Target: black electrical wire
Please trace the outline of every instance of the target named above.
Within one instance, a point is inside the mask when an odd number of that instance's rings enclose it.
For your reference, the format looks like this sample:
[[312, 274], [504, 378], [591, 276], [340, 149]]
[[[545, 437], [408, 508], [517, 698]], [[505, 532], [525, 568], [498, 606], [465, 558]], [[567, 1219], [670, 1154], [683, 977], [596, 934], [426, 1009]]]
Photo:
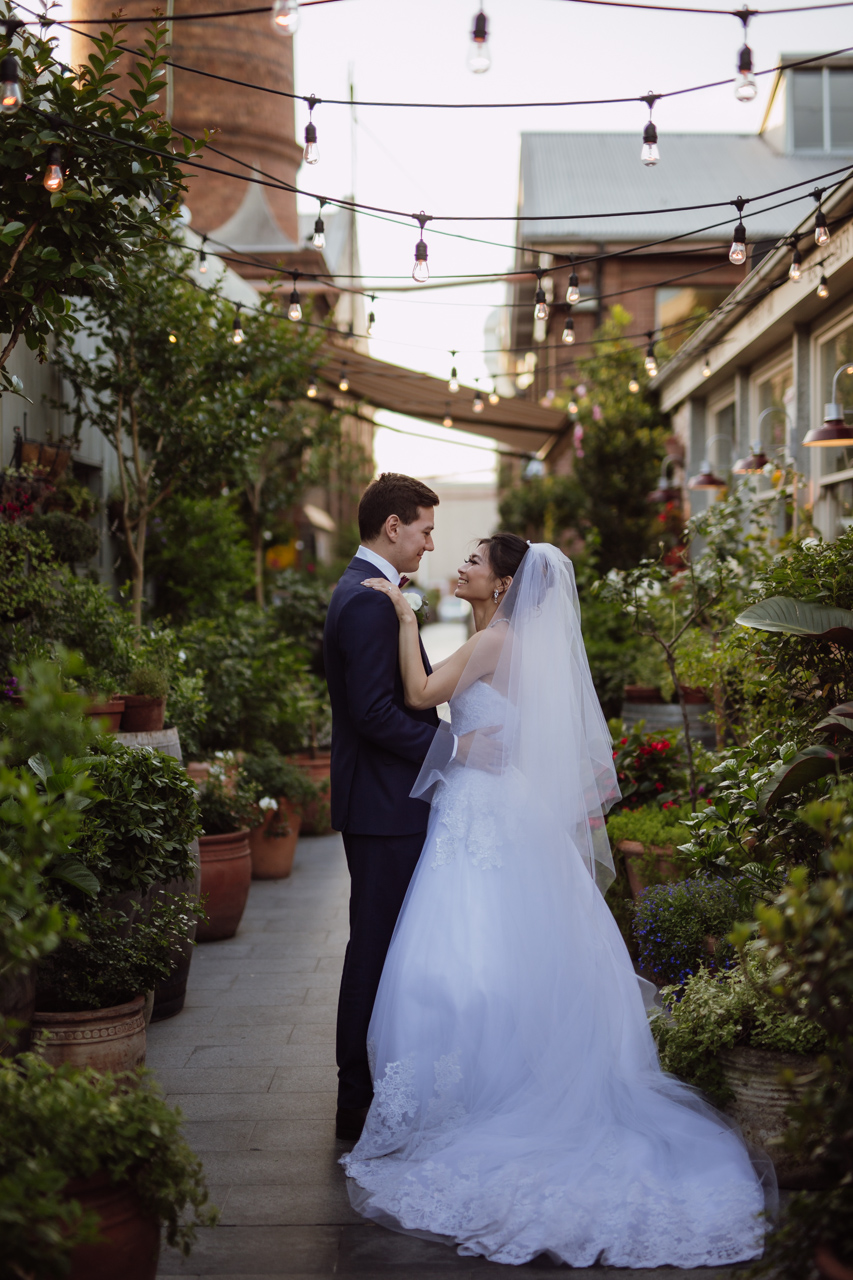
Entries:
[[654, 11], [735, 17], [742, 21], [744, 17], [770, 16], [837, 8], [849, 7], [849, 0], [832, 0], [832, 2], [812, 5], [760, 10], [743, 9], [738, 11], [671, 5], [659, 5], [651, 3], [642, 3], [637, 0], [563, 0], [568, 3], [582, 3], [604, 7], [615, 7]]

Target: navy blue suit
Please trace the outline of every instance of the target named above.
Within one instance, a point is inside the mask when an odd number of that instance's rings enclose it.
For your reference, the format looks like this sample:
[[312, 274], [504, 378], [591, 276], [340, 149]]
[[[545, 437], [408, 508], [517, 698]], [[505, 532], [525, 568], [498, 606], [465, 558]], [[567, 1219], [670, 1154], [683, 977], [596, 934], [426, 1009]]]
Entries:
[[[382, 576], [374, 564], [355, 556], [333, 592], [324, 630], [324, 661], [332, 709], [331, 808], [332, 825], [342, 832], [351, 879], [350, 934], [343, 970], [337, 1020], [338, 1106], [355, 1109], [369, 1106], [373, 1094], [366, 1049], [367, 1030], [382, 969], [396, 920], [424, 842], [430, 806], [409, 795], [440, 722], [434, 709], [419, 711], [406, 708], [398, 658], [399, 628], [395, 610], [386, 595], [360, 585], [365, 578]], [[431, 670], [422, 648], [426, 671]]]

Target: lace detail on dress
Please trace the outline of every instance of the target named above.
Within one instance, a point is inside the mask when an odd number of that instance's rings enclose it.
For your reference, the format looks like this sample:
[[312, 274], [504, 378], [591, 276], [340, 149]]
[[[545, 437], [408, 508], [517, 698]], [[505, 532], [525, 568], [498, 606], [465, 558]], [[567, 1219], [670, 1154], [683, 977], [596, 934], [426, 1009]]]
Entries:
[[435, 830], [433, 842], [433, 855], [430, 865], [434, 869], [452, 862], [458, 853], [467, 854], [473, 866], [486, 870], [503, 866], [499, 838], [506, 824], [500, 820], [497, 808], [502, 779], [469, 770], [458, 778], [440, 786], [433, 799]]
[[413, 1054], [406, 1059], [386, 1064], [383, 1076], [379, 1079], [374, 1079], [374, 1099], [370, 1112], [371, 1130], [380, 1130], [387, 1139], [407, 1130], [406, 1117], [413, 1120], [419, 1107], [415, 1087], [415, 1071]]

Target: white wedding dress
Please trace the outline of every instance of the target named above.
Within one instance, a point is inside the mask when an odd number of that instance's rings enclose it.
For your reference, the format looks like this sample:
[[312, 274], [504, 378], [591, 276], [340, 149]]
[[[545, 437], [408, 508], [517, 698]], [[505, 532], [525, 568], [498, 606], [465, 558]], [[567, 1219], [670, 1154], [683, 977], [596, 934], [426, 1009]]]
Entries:
[[[738, 1133], [698, 1095], [660, 1070], [641, 990], [619, 930], [593, 877], [590, 854], [573, 833], [585, 826], [565, 819], [591, 790], [573, 785], [590, 760], [586, 745], [600, 728], [588, 700], [579, 705], [577, 670], [571, 680], [577, 738], [563, 746], [568, 767], [560, 790], [557, 742], [513, 752], [499, 774], [457, 764], [427, 778], [434, 789], [428, 834], [388, 954], [368, 1034], [375, 1095], [361, 1140], [344, 1160], [352, 1204], [364, 1215], [393, 1229], [457, 1243], [460, 1253], [521, 1265], [542, 1252], [577, 1267], [604, 1264], [629, 1267], [725, 1265], [761, 1255], [766, 1192], [774, 1192], [769, 1162], [754, 1164]], [[544, 653], [538, 653], [516, 597], [504, 635], [513, 637], [513, 669], [476, 673], [451, 701], [453, 732], [460, 734], [500, 724], [517, 744], [525, 735], [517, 714], [525, 689], [535, 704]], [[555, 686], [552, 667], [527, 744], [555, 731], [568, 707]], [[539, 582], [530, 619], [553, 625]], [[595, 769], [600, 793], [605, 769], [599, 749]], [[524, 647], [521, 676], [515, 668]]]

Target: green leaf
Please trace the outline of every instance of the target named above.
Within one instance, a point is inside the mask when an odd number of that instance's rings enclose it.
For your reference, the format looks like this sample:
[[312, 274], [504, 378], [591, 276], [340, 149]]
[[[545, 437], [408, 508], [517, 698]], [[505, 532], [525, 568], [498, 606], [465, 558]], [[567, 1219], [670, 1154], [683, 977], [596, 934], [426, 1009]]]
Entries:
[[742, 626], [754, 629], [834, 642], [853, 647], [853, 611], [801, 601], [785, 596], [774, 596], [749, 607], [737, 616], [736, 622]]
[[97, 878], [82, 862], [72, 857], [68, 857], [52, 865], [50, 869], [52, 876], [65, 882], [92, 897], [96, 896], [100, 893], [101, 885]]
[[778, 802], [782, 797], [800, 789], [808, 783], [822, 777], [839, 773], [840, 758], [833, 750], [819, 746], [810, 746], [796, 756], [792, 762], [784, 764], [769, 780], [761, 792], [759, 798], [759, 812], [763, 813]]

